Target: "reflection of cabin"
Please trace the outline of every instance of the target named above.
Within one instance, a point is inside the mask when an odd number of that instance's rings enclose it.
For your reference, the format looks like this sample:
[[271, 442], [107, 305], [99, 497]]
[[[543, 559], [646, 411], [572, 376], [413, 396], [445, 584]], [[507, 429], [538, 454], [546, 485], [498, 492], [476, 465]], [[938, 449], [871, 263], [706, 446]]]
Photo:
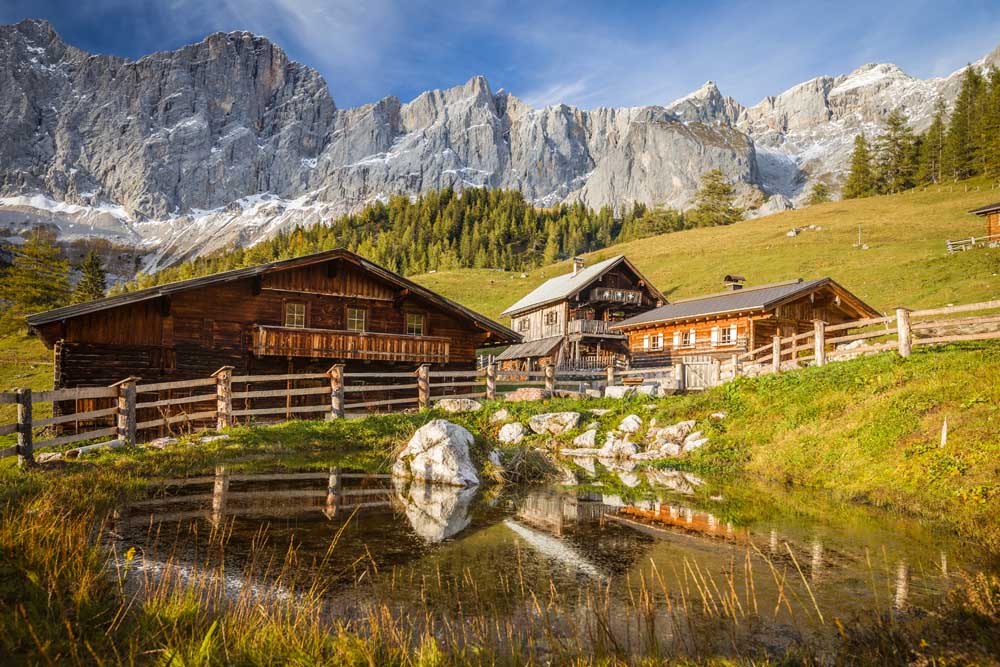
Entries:
[[572, 272], [548, 280], [506, 310], [503, 315], [511, 317], [513, 329], [523, 337], [523, 343], [509, 348], [497, 357], [504, 369], [529, 370], [552, 363], [561, 368], [604, 368], [613, 363], [625, 361], [628, 353], [626, 336], [611, 330], [612, 324], [665, 303], [667, 299], [623, 256], [617, 256], [585, 268], [582, 258], [574, 258]]
[[776, 336], [789, 336], [812, 330], [816, 319], [835, 324], [871, 317], [880, 317], [879, 313], [830, 278], [807, 281], [797, 280], [753, 287], [743, 287], [740, 276], [727, 276], [728, 290], [721, 293], [674, 302], [615, 324], [612, 329], [628, 336], [634, 367], [670, 364], [673, 357], [689, 355], [710, 356], [722, 359], [760, 347]]
[[996, 243], [1000, 242], [1000, 201], [970, 211], [968, 212], [986, 218], [986, 236], [992, 242]]
[[133, 374], [148, 382], [205, 378], [224, 365], [234, 366], [236, 374], [323, 372], [336, 362], [346, 363], [348, 369], [387, 369], [410, 370], [425, 362], [436, 367], [474, 369], [476, 347], [518, 341], [516, 333], [460, 305], [345, 250], [341, 249], [185, 280], [28, 316], [27, 322], [47, 346], [55, 349], [55, 388], [109, 385]]

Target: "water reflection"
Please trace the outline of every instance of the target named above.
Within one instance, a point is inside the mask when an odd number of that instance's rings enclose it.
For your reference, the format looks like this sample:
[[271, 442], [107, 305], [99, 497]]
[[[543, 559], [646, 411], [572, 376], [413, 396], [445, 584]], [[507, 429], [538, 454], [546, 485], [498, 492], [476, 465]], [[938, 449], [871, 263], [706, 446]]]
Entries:
[[[802, 637], [802, 632], [828, 633], [831, 629], [814, 619], [809, 600], [813, 593], [827, 618], [849, 618], [880, 604], [903, 613], [947, 590], [949, 569], [970, 567], [967, 554], [951, 540], [895, 518], [830, 512], [837, 520], [806, 519], [799, 513], [771, 508], [761, 518], [732, 501], [697, 500], [713, 496], [697, 490], [709, 482], [678, 471], [617, 471], [626, 488], [634, 479], [645, 480], [641, 497], [550, 488], [487, 490], [429, 485], [329, 471], [237, 475], [220, 468], [211, 476], [160, 482], [148, 498], [120, 510], [113, 535], [118, 554], [136, 546], [144, 556], [147, 572], [160, 577], [168, 561], [187, 574], [206, 567], [206, 554], [222, 554], [227, 591], [268, 591], [267, 577], [253, 569], [255, 563], [283, 562], [293, 546], [295, 574], [307, 580], [317, 572], [334, 573], [329, 596], [338, 613], [354, 613], [373, 599], [373, 589], [360, 587], [390, 577], [391, 585], [377, 585], [380, 601], [389, 600], [404, 617], [433, 603], [454, 614], [487, 600], [492, 609], [518, 609], [525, 613], [523, 633], [539, 631], [525, 597], [554, 595], [582, 618], [589, 613], [577, 608], [594, 585], [605, 595], [609, 628], [628, 627], [637, 582], [658, 582], [655, 598], [673, 610], [644, 610], [665, 635], [675, 632], [681, 606], [688, 629], [717, 633], [717, 626], [686, 618], [688, 602], [717, 585], [726, 596], [753, 592], [754, 598], [726, 599], [725, 604], [746, 614], [759, 603], [775, 613], [746, 626], [756, 642], [775, 647]], [[950, 562], [949, 554], [963, 554], [962, 562]], [[289, 594], [276, 586], [273, 595]]]

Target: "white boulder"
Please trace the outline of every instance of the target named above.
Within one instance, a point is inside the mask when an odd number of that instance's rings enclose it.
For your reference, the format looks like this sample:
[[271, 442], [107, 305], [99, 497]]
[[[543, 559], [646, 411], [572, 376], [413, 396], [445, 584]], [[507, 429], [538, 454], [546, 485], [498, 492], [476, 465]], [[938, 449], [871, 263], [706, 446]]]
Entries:
[[401, 505], [414, 532], [427, 542], [432, 543], [440, 542], [453, 536], [465, 529], [470, 523], [469, 506], [476, 493], [476, 489], [418, 483], [410, 483], [397, 478], [394, 482], [397, 501]]
[[556, 413], [545, 413], [533, 416], [529, 419], [529, 428], [536, 433], [557, 435], [576, 427], [580, 419], [580, 414], [576, 412], [558, 412]]
[[694, 420], [687, 420], [659, 430], [657, 436], [660, 440], [681, 443], [691, 433], [696, 423]]
[[629, 441], [627, 436], [623, 438], [616, 437], [614, 433], [608, 432], [605, 443], [601, 449], [600, 456], [606, 458], [628, 458], [638, 453], [638, 446]]
[[478, 485], [479, 481], [478, 476], [469, 456], [469, 447], [474, 441], [472, 434], [465, 428], [442, 419], [437, 419], [429, 422], [417, 430], [407, 445], [399, 455], [393, 467], [392, 474], [397, 477], [420, 479], [430, 482], [456, 486], [467, 486]]
[[637, 433], [642, 427], [642, 419], [634, 414], [630, 414], [622, 419], [618, 427], [619, 430], [625, 433]]
[[724, 420], [728, 414], [724, 411], [719, 411], [717, 412], [713, 412], [710, 416], [711, 419], [719, 421]]
[[229, 440], [231, 436], [224, 434], [220, 434], [222, 435], [207, 436], [199, 438], [199, 442], [204, 443], [209, 443], [219, 441]]
[[660, 385], [657, 381], [657, 383], [645, 383], [635, 387], [635, 392], [637, 395], [652, 396], [656, 396]]
[[517, 422], [512, 422], [503, 425], [499, 431], [498, 438], [501, 443], [512, 445], [519, 444], [526, 434], [526, 430], [524, 426]]
[[479, 402], [472, 399], [464, 398], [446, 398], [437, 402], [436, 407], [449, 413], [455, 413], [475, 411], [479, 410], [482, 406]]
[[490, 423], [499, 423], [506, 422], [509, 418], [509, 414], [508, 410], [502, 408], [493, 413], [490, 418]]
[[622, 399], [635, 394], [635, 388], [630, 386], [620, 385], [610, 385], [605, 388], [604, 397], [609, 398]]
[[161, 449], [179, 442], [178, 438], [168, 437], [159, 437], [145, 444], [146, 446], [152, 448]]
[[577, 436], [573, 441], [573, 445], [577, 447], [588, 448], [593, 448], [596, 443], [596, 436], [597, 432], [595, 428], [592, 428]]
[[601, 417], [611, 412], [611, 409], [593, 408], [588, 411], [592, 414], [598, 417]]

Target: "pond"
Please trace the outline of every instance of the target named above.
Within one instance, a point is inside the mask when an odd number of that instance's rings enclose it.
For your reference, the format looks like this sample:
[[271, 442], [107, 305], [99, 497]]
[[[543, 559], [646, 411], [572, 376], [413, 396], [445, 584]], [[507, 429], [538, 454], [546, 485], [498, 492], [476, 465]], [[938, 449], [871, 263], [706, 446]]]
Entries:
[[157, 483], [147, 499], [120, 510], [108, 535], [122, 578], [140, 594], [153, 595], [168, 585], [185, 586], [212, 600], [247, 605], [291, 602], [319, 622], [339, 622], [361, 633], [394, 631], [414, 643], [429, 633], [451, 648], [486, 647], [504, 654], [537, 658], [576, 652], [737, 656], [776, 655], [803, 645], [820, 654], [833, 649], [840, 623], [890, 615], [918, 614], [934, 606], [963, 573], [995, 568], [960, 540], [914, 521], [864, 508], [832, 504], [819, 495], [746, 483], [719, 485], [676, 470], [606, 473], [597, 485], [575, 488], [557, 487], [463, 489], [384, 479], [335, 478], [326, 472], [231, 473], [220, 468], [214, 476]]

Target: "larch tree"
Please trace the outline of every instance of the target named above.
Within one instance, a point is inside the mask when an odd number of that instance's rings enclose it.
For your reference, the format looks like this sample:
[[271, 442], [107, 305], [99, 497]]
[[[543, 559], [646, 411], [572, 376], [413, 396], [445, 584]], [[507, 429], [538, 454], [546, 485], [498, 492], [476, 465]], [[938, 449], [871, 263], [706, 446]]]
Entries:
[[66, 305], [70, 295], [70, 271], [68, 262], [63, 258], [59, 249], [42, 233], [36, 232], [22, 245], [11, 248], [14, 258], [12, 264], [0, 280], [0, 305], [3, 309], [0, 326], [6, 332], [14, 331], [23, 325], [23, 317], [32, 313], [48, 310]]
[[81, 276], [73, 291], [72, 299], [74, 303], [79, 303], [96, 300], [104, 297], [107, 292], [107, 276], [100, 259], [95, 252], [90, 251], [85, 257], [79, 268]]

